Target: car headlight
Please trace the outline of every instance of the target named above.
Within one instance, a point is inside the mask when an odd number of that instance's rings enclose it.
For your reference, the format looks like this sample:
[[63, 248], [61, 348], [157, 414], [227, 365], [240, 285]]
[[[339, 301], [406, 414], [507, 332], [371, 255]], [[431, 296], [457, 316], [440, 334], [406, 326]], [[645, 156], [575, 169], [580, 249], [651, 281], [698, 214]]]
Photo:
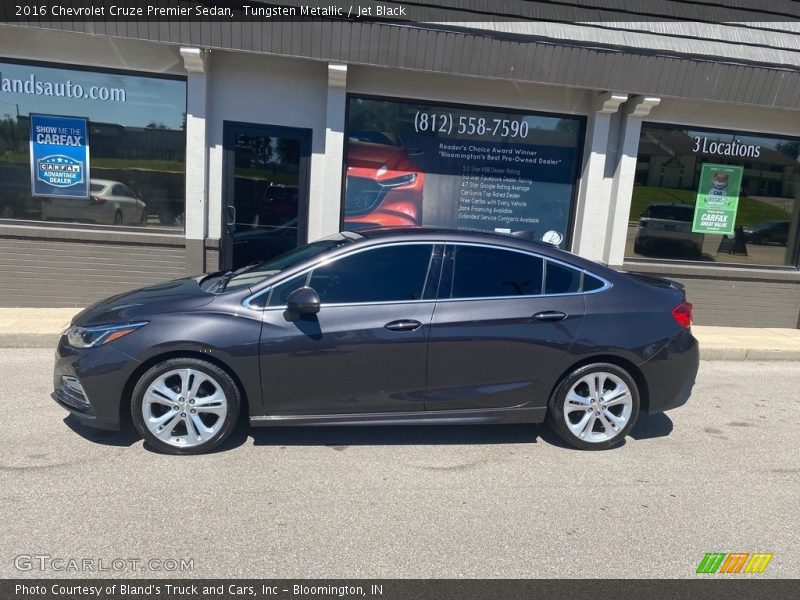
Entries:
[[377, 182], [382, 186], [385, 187], [396, 187], [415, 183], [417, 178], [417, 173], [411, 173], [409, 174]]
[[67, 339], [67, 343], [71, 346], [77, 348], [91, 348], [105, 344], [120, 338], [142, 327], [148, 323], [145, 322], [139, 322], [120, 325], [109, 325], [86, 327], [76, 326], [72, 326], [63, 332]]

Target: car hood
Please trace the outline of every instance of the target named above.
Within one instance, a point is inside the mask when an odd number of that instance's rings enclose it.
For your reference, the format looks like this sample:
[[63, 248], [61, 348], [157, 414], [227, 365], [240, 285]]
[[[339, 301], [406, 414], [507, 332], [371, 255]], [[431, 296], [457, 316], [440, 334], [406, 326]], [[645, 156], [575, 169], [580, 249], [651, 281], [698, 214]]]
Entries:
[[353, 168], [377, 170], [384, 166], [386, 170], [401, 171], [417, 171], [415, 165], [409, 160], [403, 147], [366, 143], [351, 142], [348, 146], [348, 167]]
[[153, 315], [171, 312], [177, 312], [206, 305], [214, 299], [215, 295], [203, 291], [199, 285], [199, 278], [184, 278], [155, 285], [120, 294], [96, 303], [84, 310], [73, 318], [73, 324], [84, 326], [98, 325], [112, 323], [125, 323], [140, 320], [146, 320]]

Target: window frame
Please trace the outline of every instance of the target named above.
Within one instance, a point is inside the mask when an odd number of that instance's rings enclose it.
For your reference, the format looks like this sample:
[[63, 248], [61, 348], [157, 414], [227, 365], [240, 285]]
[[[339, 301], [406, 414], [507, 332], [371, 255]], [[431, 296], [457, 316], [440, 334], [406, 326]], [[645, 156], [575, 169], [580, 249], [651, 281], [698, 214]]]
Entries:
[[[356, 248], [335, 256], [320, 259], [297, 272], [269, 283], [265, 288], [246, 297], [242, 302], [242, 306], [260, 312], [271, 310], [287, 310], [283, 305], [269, 306], [273, 289], [293, 279], [305, 276], [306, 287], [312, 271], [325, 263], [332, 262], [363, 251], [397, 245], [427, 244], [433, 246], [428, 272], [424, 287], [424, 296], [433, 288], [433, 297], [413, 300], [349, 303], [322, 303], [320, 307], [389, 305], [434, 302], [468, 302], [484, 300], [512, 300], [583, 295], [602, 293], [612, 288], [613, 284], [605, 278], [592, 271], [553, 257], [521, 249], [495, 244], [439, 240], [410, 240], [371, 245], [361, 248]], [[476, 246], [521, 253], [544, 261], [542, 274], [543, 290], [547, 274], [547, 261], [553, 262], [581, 273], [581, 289], [576, 292], [549, 294], [469, 298], [447, 298], [442, 296], [442, 291], [452, 280], [452, 263], [449, 248], [458, 245]], [[583, 291], [584, 279], [587, 274], [604, 283], [600, 288], [588, 291]], [[267, 295], [266, 306], [254, 306], [253, 302], [264, 295]], [[441, 254], [437, 257], [437, 249], [441, 249]]]
[[[798, 239], [790, 261], [783, 265], [756, 263], [699, 261], [682, 258], [648, 257], [623, 255], [623, 266], [628, 264], [633, 267], [639, 265], [657, 265], [661, 267], [671, 267], [675, 270], [679, 270], [685, 267], [700, 267], [720, 271], [728, 269], [733, 270], [753, 269], [764, 272], [772, 272], [797, 273], [800, 269], [800, 222], [796, 228]], [[762, 137], [780, 139], [781, 141], [800, 142], [800, 136], [781, 133], [768, 132], [745, 129], [708, 126], [695, 122], [682, 122], [654, 120], [644, 120], [642, 124], [642, 130], [646, 127], [671, 131], [680, 130], [689, 130], [707, 133], [749, 137]], [[637, 146], [636, 165], [640, 163], [640, 156], [641, 133], [640, 134]], [[745, 162], [748, 157], [723, 157], [723, 161], [727, 158], [740, 158]], [[649, 153], [646, 157], [648, 165], [653, 155]], [[747, 175], [743, 172], [742, 181], [743, 186]], [[747, 170], [744, 162], [740, 164]], [[698, 157], [705, 156], [699, 152]], [[800, 178], [800, 169], [797, 174]]]
[[[0, 230], [5, 226], [18, 226], [57, 229], [80, 230], [89, 230], [107, 234], [111, 236], [122, 233], [158, 235], [182, 239], [186, 238], [186, 226], [184, 217], [184, 224], [180, 227], [156, 226], [143, 227], [127, 225], [113, 225], [64, 221], [48, 221], [16, 218], [10, 219], [0, 218]], [[26, 66], [84, 72], [138, 77], [162, 80], [169, 80], [183, 82], [184, 86], [184, 103], [182, 108], [184, 113], [188, 113], [188, 76], [170, 73], [157, 73], [132, 69], [94, 66], [61, 62], [15, 58], [0, 54], [0, 63], [5, 63]], [[184, 216], [186, 210], [186, 191], [184, 182]], [[186, 157], [184, 163], [184, 181], [185, 179]], [[90, 137], [92, 132], [87, 132]], [[91, 119], [87, 119], [91, 125]]]
[[[580, 128], [577, 135], [575, 166], [572, 178], [572, 188], [565, 231], [564, 248], [571, 249], [575, 238], [574, 234], [578, 211], [578, 198], [582, 172], [582, 161], [587, 148], [588, 115], [584, 113], [573, 113], [539, 110], [532, 110], [524, 108], [486, 104], [474, 104], [450, 101], [438, 101], [405, 96], [393, 96], [354, 92], [346, 94], [345, 105], [343, 154], [341, 168], [342, 176], [340, 192], [339, 230], [345, 230], [345, 220], [347, 173], [348, 164], [347, 157], [351, 100], [358, 99], [400, 103], [443, 108], [518, 114], [566, 119], [573, 119], [579, 122]], [[491, 233], [488, 229], [484, 233]]]

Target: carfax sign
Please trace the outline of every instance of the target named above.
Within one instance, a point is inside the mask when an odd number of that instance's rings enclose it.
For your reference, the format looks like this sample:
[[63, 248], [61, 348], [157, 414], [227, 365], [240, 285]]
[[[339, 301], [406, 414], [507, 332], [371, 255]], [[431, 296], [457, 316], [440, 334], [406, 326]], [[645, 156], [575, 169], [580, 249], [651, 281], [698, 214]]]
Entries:
[[89, 198], [89, 147], [87, 135], [88, 124], [86, 118], [45, 115], [30, 115], [30, 146], [31, 176], [33, 196], [44, 197], [56, 197]]
[[695, 210], [692, 231], [696, 233], [721, 234], [733, 235], [738, 206], [740, 189], [743, 171], [743, 166], [736, 166], [712, 164], [703, 164], [697, 193]]

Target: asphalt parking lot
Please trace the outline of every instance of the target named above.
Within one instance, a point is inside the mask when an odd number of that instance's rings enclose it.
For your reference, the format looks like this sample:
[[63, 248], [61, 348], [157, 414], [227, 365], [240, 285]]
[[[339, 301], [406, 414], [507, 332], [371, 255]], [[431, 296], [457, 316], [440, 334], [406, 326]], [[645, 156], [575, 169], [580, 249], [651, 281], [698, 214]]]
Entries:
[[765, 574], [746, 577], [800, 577], [800, 511], [796, 508], [800, 490], [800, 363], [705, 362], [689, 405], [668, 414], [643, 418], [623, 447], [607, 452], [580, 452], [563, 447], [547, 429], [534, 426], [435, 427], [239, 430], [219, 452], [195, 458], [157, 455], [130, 433], [97, 432], [74, 423], [50, 398], [52, 351], [1, 349], [0, 354], [0, 405], [4, 419], [0, 441], [0, 577], [174, 576], [170, 572], [122, 570], [97, 573], [68, 570], [18, 570], [20, 555], [46, 555], [53, 559], [138, 560], [193, 559], [191, 577], [524, 577], [692, 577], [705, 552], [774, 552]]

